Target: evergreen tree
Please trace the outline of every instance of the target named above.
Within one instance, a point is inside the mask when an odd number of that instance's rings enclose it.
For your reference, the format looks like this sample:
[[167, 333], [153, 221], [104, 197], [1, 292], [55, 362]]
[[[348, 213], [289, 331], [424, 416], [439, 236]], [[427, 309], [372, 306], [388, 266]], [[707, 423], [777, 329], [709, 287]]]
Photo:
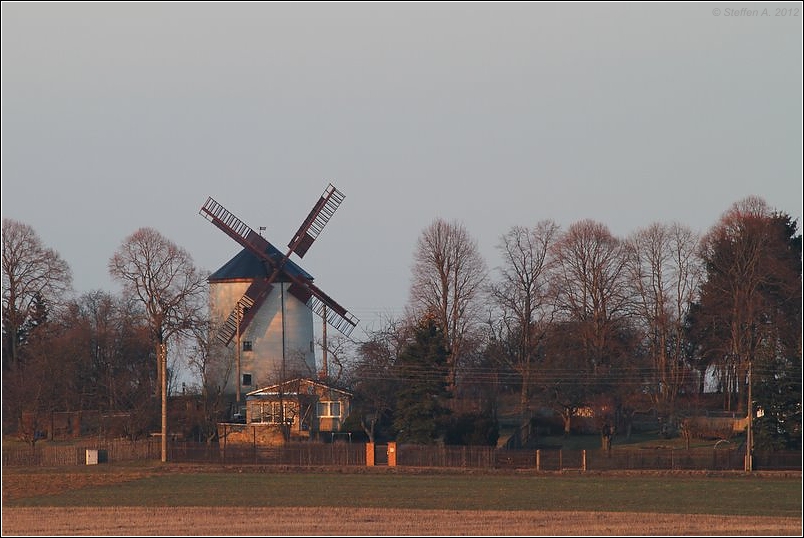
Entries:
[[769, 282], [761, 288], [770, 305], [764, 320], [769, 336], [755, 355], [755, 367], [752, 373], [754, 406], [760, 413], [754, 424], [755, 430], [755, 448], [800, 450], [802, 445], [802, 358], [801, 329], [802, 323], [801, 302], [802, 298], [801, 277], [802, 236], [796, 233], [796, 223], [788, 214], [774, 214], [769, 223], [771, 233], [774, 258], [785, 271], [773, 271], [769, 276]]
[[449, 354], [444, 334], [432, 316], [427, 316], [415, 330], [411, 341], [402, 350], [396, 362], [397, 377], [402, 381], [397, 396], [394, 426], [398, 433], [397, 441], [424, 444], [429, 444], [438, 440], [443, 434], [444, 422], [449, 413], [444, 403], [449, 394], [447, 390], [448, 358]]
[[754, 384], [752, 396], [760, 412], [754, 422], [754, 448], [762, 450], [791, 450], [800, 451], [802, 446], [802, 431], [801, 390], [802, 368], [800, 357], [791, 359], [775, 356], [760, 366], [758, 379]]

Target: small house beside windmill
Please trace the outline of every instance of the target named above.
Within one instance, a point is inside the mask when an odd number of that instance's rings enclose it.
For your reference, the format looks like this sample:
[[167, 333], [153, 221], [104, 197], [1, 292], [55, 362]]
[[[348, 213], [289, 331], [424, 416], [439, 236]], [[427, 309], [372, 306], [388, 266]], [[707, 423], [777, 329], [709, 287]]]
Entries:
[[199, 213], [245, 248], [209, 277], [210, 287], [210, 314], [217, 341], [225, 347], [234, 365], [223, 375], [222, 384], [224, 395], [234, 396], [234, 413], [242, 417], [243, 394], [264, 386], [283, 382], [296, 377], [311, 377], [316, 373], [313, 312], [323, 317], [328, 324], [347, 336], [358, 323], [357, 319], [314, 284], [312, 276], [288, 258], [294, 253], [302, 258], [345, 197], [330, 184], [289, 243], [285, 254], [210, 197], [202, 207]]
[[348, 392], [311, 379], [295, 378], [249, 392], [246, 396], [246, 424], [218, 423], [218, 435], [224, 445], [275, 446], [290, 442], [309, 441], [331, 442], [336, 440], [336, 436], [349, 434], [342, 431], [344, 422], [351, 412], [352, 394]]

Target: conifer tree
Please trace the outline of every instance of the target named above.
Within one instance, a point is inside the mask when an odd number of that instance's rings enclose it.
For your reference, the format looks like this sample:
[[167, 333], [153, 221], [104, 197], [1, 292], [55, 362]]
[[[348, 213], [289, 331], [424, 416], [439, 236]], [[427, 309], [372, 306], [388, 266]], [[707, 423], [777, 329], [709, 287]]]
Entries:
[[394, 426], [398, 433], [397, 441], [425, 444], [436, 442], [443, 432], [444, 419], [449, 415], [449, 410], [445, 405], [445, 400], [450, 396], [447, 390], [448, 360], [449, 355], [444, 334], [433, 316], [426, 316], [415, 330], [411, 342], [403, 348], [396, 362], [396, 370], [401, 383], [397, 398]]

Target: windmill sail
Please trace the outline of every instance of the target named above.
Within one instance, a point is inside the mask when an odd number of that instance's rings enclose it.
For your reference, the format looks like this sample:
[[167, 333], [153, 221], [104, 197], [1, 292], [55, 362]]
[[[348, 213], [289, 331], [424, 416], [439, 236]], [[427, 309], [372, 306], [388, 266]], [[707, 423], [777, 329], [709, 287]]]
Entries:
[[305, 304], [315, 313], [323, 318], [326, 306], [330, 309], [326, 313], [326, 321], [334, 328], [346, 336], [349, 336], [359, 321], [359, 320], [311, 282], [305, 281], [301, 284], [298, 283], [294, 277], [294, 284], [287, 290], [298, 299]]
[[212, 198], [210, 196], [200, 210], [200, 214], [206, 218], [215, 225], [240, 244], [262, 259], [273, 263], [267, 255], [267, 251], [271, 244]]
[[320, 198], [316, 203], [313, 208], [288, 245], [291, 252], [295, 252], [302, 259], [309, 248], [321, 232], [329, 220], [342, 202], [345, 196], [330, 183]]
[[348, 337], [359, 321], [359, 320], [322, 291], [310, 283], [310, 287], [313, 292], [311, 297], [306, 304], [311, 310], [323, 318], [326, 311], [326, 321], [337, 330]]

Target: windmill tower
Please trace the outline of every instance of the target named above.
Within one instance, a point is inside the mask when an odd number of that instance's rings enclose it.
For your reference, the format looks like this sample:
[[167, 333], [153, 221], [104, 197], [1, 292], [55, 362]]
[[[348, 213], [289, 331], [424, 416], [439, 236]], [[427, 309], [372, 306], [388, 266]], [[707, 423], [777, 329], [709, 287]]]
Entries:
[[243, 393], [268, 384], [282, 382], [292, 377], [313, 375], [316, 371], [314, 345], [313, 312], [323, 317], [327, 323], [348, 337], [359, 321], [313, 283], [313, 277], [289, 258], [294, 253], [302, 259], [344, 198], [343, 194], [330, 184], [288, 244], [288, 250], [284, 254], [264, 238], [210, 197], [199, 211], [202, 215], [242, 246], [243, 250], [210, 276], [210, 317], [218, 328], [216, 336], [221, 345], [234, 350], [236, 367], [232, 369], [224, 392], [239, 401]]

